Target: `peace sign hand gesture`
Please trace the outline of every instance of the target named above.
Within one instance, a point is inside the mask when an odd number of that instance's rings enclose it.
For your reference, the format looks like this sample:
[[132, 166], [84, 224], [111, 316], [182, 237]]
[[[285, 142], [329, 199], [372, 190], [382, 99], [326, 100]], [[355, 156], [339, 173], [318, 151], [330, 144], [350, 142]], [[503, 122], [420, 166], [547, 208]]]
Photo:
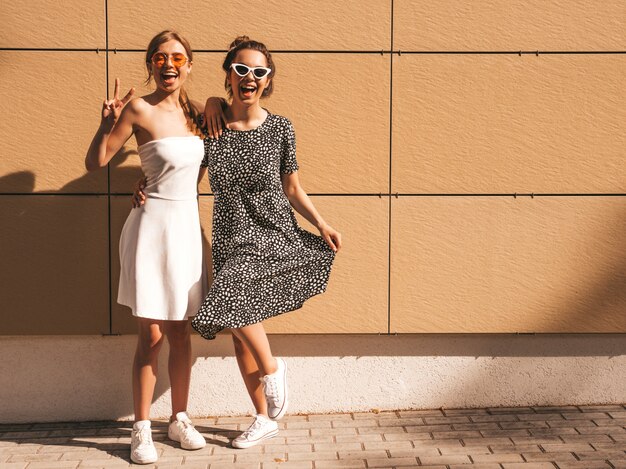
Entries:
[[121, 114], [123, 108], [130, 100], [134, 94], [135, 89], [131, 88], [127, 94], [120, 101], [119, 94], [120, 82], [119, 78], [116, 78], [113, 99], [103, 101], [102, 112], [102, 125], [104, 125], [110, 129], [114, 126]]

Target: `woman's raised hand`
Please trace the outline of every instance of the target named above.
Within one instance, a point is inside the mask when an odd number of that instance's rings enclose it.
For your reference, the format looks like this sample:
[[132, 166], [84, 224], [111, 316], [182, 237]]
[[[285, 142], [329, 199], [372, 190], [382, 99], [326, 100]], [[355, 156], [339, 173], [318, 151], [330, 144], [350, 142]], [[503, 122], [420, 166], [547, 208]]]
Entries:
[[124, 106], [129, 102], [136, 90], [132, 87], [127, 94], [121, 100], [119, 97], [120, 80], [116, 77], [113, 99], [103, 101], [102, 114], [102, 123], [107, 125], [110, 129], [114, 126], [120, 115]]
[[224, 98], [211, 97], [207, 99], [204, 112], [206, 125], [206, 130], [209, 137], [214, 138], [218, 138], [222, 135], [223, 123], [225, 123], [225, 118], [223, 106], [225, 102]]

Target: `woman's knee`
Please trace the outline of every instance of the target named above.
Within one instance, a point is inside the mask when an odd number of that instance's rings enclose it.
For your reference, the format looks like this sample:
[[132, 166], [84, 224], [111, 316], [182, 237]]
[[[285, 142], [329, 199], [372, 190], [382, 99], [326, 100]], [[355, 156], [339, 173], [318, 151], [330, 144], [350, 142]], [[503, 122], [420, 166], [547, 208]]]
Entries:
[[170, 346], [173, 347], [184, 345], [190, 343], [190, 330], [189, 325], [187, 321], [172, 321], [166, 325], [165, 333], [166, 333]]
[[159, 351], [163, 343], [163, 334], [161, 324], [157, 322], [151, 322], [143, 320], [144, 321], [139, 321], [138, 336], [138, 350], [144, 355], [149, 355], [158, 354]]

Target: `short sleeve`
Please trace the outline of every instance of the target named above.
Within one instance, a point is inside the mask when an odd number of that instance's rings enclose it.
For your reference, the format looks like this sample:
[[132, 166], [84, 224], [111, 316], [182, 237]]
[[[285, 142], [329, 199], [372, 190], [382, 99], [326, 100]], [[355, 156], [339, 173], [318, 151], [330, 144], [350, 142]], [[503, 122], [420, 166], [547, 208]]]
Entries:
[[209, 166], [210, 148], [210, 142], [209, 138], [205, 138], [204, 141], [204, 156], [202, 161], [200, 165], [201, 168], [205, 168]]
[[295, 132], [292, 123], [287, 119], [285, 119], [285, 127], [282, 147], [280, 168], [280, 172], [284, 174], [296, 172], [299, 168], [296, 157], [296, 149]]

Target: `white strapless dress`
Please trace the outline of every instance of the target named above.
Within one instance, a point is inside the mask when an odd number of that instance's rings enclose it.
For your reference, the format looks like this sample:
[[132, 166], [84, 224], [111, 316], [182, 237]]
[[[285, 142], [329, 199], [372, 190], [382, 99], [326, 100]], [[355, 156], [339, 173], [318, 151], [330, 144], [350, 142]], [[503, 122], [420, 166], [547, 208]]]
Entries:
[[143, 207], [132, 209], [122, 230], [119, 248], [121, 267], [118, 298], [118, 303], [131, 307], [134, 316], [159, 320], [184, 320], [196, 314], [207, 292], [207, 277], [203, 253], [197, 196], [197, 178], [204, 151], [203, 141], [197, 136], [163, 138], [146, 143], [138, 148], [142, 169], [148, 179], [145, 193], [147, 198]]

